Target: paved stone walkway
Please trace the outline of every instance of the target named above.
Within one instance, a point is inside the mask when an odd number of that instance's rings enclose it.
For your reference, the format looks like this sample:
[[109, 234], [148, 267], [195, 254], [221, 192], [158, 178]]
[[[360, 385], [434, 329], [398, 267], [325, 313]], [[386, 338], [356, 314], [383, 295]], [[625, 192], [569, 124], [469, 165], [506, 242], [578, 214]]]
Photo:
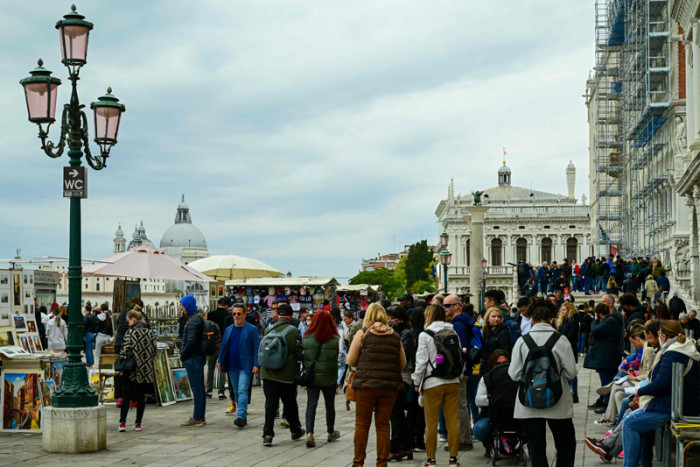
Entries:
[[[272, 448], [262, 448], [261, 441], [263, 418], [263, 395], [260, 387], [254, 387], [249, 414], [249, 425], [241, 431], [233, 425], [233, 417], [224, 413], [229, 402], [210, 398], [207, 405], [207, 425], [200, 428], [180, 428], [180, 423], [186, 421], [192, 410], [192, 402], [186, 402], [166, 407], [148, 405], [144, 417], [143, 432], [131, 432], [129, 423], [133, 423], [133, 413], [127, 423], [128, 432], [117, 433], [118, 410], [112, 406], [108, 411], [108, 449], [102, 452], [78, 455], [49, 454], [41, 450], [41, 435], [0, 433], [0, 466], [30, 465], [35, 466], [69, 465], [74, 466], [128, 465], [178, 466], [315, 466], [338, 467], [351, 465], [353, 452], [354, 404], [351, 413], [345, 410], [344, 399], [340, 394], [336, 399], [336, 427], [341, 433], [341, 438], [332, 444], [325, 441], [325, 413], [322, 402], [317, 412], [316, 431], [322, 435], [316, 437], [317, 448], [308, 449], [303, 440], [291, 441], [288, 430], [278, 427]], [[585, 435], [600, 437], [605, 430], [593, 424], [596, 415], [585, 407], [596, 399], [595, 389], [599, 380], [595, 372], [581, 369], [579, 377], [579, 394], [581, 402], [575, 405], [575, 424], [578, 442], [576, 454], [577, 466], [603, 465], [599, 457], [585, 447], [583, 440]], [[462, 466], [479, 466], [490, 465], [490, 461], [484, 458], [480, 443], [476, 443], [473, 451], [460, 453], [459, 460]], [[373, 430], [370, 434], [366, 466], [374, 465], [376, 444]], [[416, 453], [414, 461], [390, 464], [404, 467], [420, 465], [424, 458], [424, 453]], [[448, 455], [439, 443], [437, 465], [447, 465]], [[307, 396], [302, 388], [299, 393], [300, 414], [302, 421]], [[551, 435], [548, 442], [549, 461], [553, 463], [555, 455]], [[504, 466], [516, 465], [512, 460], [497, 463]], [[623, 465], [620, 458], [616, 465]]]

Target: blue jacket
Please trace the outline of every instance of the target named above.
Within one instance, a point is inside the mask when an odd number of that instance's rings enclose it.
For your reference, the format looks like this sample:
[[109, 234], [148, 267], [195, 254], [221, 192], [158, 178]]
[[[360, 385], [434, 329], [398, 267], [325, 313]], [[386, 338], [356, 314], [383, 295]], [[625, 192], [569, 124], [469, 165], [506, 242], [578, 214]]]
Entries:
[[181, 361], [185, 362], [193, 356], [203, 356], [201, 349], [201, 341], [203, 332], [204, 324], [202, 316], [196, 307], [196, 299], [191, 295], [186, 295], [179, 301], [185, 308], [188, 318], [184, 328], [181, 346]]
[[544, 267], [540, 267], [537, 272], [536, 277], [538, 282], [546, 284], [550, 281], [549, 280], [547, 276], [548, 271]]
[[[473, 327], [475, 323], [473, 318], [466, 313], [460, 313], [451, 320], [454, 331], [458, 334], [460, 341], [461, 348], [470, 348], [470, 344], [473, 338]], [[465, 368], [465, 374], [471, 374], [471, 368]]]
[[[245, 322], [240, 336], [239, 349], [239, 356], [241, 365], [244, 371], [251, 373], [254, 367], [260, 367], [258, 360], [258, 354], [260, 339], [257, 328], [249, 323]], [[235, 324], [228, 327], [224, 333], [219, 350], [218, 363], [220, 364], [222, 372], [228, 372], [228, 361], [231, 335]]]
[[[652, 369], [651, 382], [638, 390], [639, 396], [648, 395], [653, 396], [646, 409], [647, 411], [665, 413], [671, 415], [672, 369], [673, 363], [679, 362], [686, 367], [689, 357], [679, 352], [667, 351]], [[694, 362], [688, 374], [683, 377], [684, 393], [684, 401], [683, 414], [689, 416], [697, 416], [700, 412], [700, 400], [697, 389], [700, 385], [700, 364]]]
[[659, 276], [656, 281], [659, 286], [663, 286], [665, 292], [669, 292], [670, 288], [670, 284], [669, 279], [665, 276]]

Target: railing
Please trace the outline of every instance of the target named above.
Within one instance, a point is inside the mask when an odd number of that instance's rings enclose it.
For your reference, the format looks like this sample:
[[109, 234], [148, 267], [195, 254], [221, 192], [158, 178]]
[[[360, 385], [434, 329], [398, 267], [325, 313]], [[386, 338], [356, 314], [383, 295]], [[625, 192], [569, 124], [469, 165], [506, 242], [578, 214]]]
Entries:
[[[507, 265], [505, 266], [487, 266], [487, 273], [489, 277], [493, 276], [495, 277], [512, 276], [514, 273], [514, 267]], [[450, 266], [448, 269], [448, 277], [461, 276], [469, 276], [469, 267], [455, 266]]]
[[[567, 206], [516, 206], [510, 207], [490, 206], [488, 211], [486, 213], [486, 217], [496, 217], [500, 216], [511, 217], [515, 214], [587, 214], [589, 210], [588, 206], [580, 205], [569, 205]], [[567, 199], [562, 196], [562, 200]]]

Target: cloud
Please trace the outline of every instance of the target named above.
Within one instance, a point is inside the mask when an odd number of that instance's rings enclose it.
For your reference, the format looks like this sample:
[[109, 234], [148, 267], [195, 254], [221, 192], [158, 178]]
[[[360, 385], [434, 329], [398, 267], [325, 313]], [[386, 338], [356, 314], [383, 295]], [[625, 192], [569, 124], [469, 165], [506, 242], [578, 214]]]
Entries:
[[[358, 1], [348, 5], [322, 1], [262, 0], [254, 2], [92, 2], [77, 6], [95, 25], [79, 87], [82, 103], [93, 101], [109, 84], [127, 108], [107, 170], [89, 173], [89, 199], [83, 202], [83, 252], [86, 257], [107, 257], [118, 222], [130, 236], [131, 226], [143, 220], [149, 236], [156, 244], [173, 219], [181, 193], [185, 193], [195, 224], [204, 232], [211, 253], [251, 256], [296, 274], [353, 276], [363, 259], [425, 238], [437, 242], [435, 209], [453, 176], [459, 193], [495, 186], [504, 145], [514, 184], [551, 192], [566, 192], [564, 170], [570, 158], [577, 166], [577, 195], [587, 191], [588, 131], [582, 93], [593, 58], [593, 7], [582, 2], [488, 2]], [[52, 25], [65, 12], [52, 1], [6, 4], [5, 19], [13, 28], [0, 28], [0, 77], [0, 98], [6, 111], [0, 114], [0, 149], [2, 196], [0, 200], [0, 256], [10, 256], [21, 246], [24, 256], [67, 255], [68, 204], [60, 192], [61, 168], [68, 160], [49, 160], [41, 154], [35, 128], [26, 121], [26, 110], [18, 80], [26, 75], [40, 55], [62, 81], [59, 104], [68, 98], [69, 86], [59, 62], [57, 34]]]

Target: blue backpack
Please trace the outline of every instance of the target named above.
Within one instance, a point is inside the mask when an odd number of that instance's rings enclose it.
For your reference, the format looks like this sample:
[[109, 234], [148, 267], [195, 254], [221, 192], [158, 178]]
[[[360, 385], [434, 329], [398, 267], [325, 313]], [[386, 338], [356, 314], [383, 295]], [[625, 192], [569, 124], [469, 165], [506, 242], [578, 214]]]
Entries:
[[474, 324], [472, 327], [472, 338], [469, 344], [469, 347], [467, 351], [467, 365], [472, 366], [480, 362], [483, 357], [484, 350], [483, 349], [483, 338], [480, 325]]

